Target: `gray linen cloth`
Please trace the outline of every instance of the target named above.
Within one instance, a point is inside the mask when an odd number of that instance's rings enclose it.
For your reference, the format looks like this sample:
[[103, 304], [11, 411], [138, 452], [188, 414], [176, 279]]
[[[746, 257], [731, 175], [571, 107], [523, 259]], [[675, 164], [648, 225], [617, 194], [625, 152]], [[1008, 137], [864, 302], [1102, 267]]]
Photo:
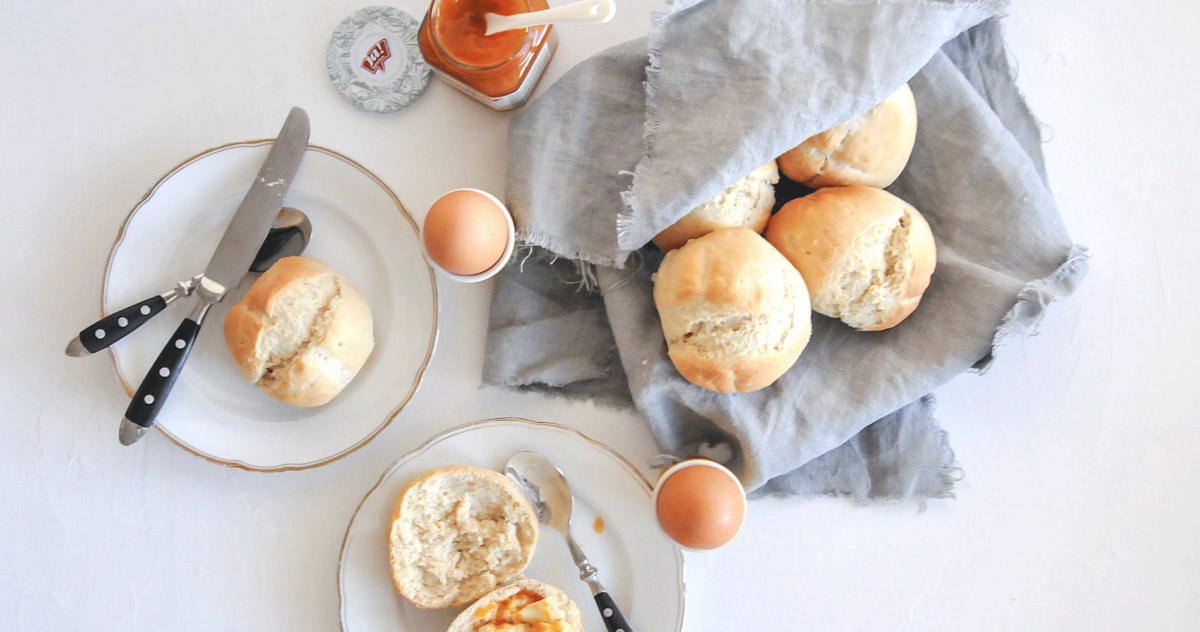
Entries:
[[[637, 408], [664, 454], [684, 458], [723, 445], [730, 449], [721, 457], [755, 495], [846, 495], [864, 502], [950, 496], [957, 470], [946, 436], [933, 418], [932, 390], [967, 369], [985, 370], [997, 346], [1013, 332], [1034, 333], [1049, 302], [1071, 293], [1087, 273], [1087, 249], [1073, 245], [1058, 215], [1043, 167], [1038, 126], [1017, 91], [1006, 60], [998, 15], [1004, 3], [915, 0], [710, 0], [675, 4], [656, 18], [648, 37], [613, 47], [578, 65], [511, 121], [509, 132], [507, 200], [525, 247], [494, 286], [483, 383]], [[812, 341], [794, 366], [772, 386], [751, 393], [719, 394], [686, 383], [670, 362], [652, 297], [652, 276], [663, 256], [648, 240], [698, 204], [800, 141], [875, 105], [907, 80], [917, 100], [919, 126], [912, 159], [890, 191], [916, 206], [928, 219], [938, 245], [938, 266], [919, 309], [898, 327], [882, 332], [857, 332], [833, 319], [814, 314]], [[777, 190], [777, 205], [806, 191], [785, 179]]]

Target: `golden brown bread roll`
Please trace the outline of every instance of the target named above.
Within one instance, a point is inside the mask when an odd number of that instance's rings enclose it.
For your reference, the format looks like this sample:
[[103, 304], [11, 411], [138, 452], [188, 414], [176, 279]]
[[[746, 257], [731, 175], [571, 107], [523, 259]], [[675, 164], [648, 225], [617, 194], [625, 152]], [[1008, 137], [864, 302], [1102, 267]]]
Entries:
[[777, 159], [779, 170], [790, 179], [814, 188], [830, 186], [861, 185], [882, 188], [893, 183], [906, 166], [914, 145], [917, 126], [917, 113], [911, 89], [905, 84], [881, 103], [859, 116], [810, 138]]
[[652, 239], [661, 250], [668, 251], [683, 246], [687, 241], [704, 235], [718, 228], [737, 226], [745, 226], [761, 234], [765, 227], [775, 203], [774, 186], [780, 179], [776, 161], [772, 160], [732, 185], [713, 198], [700, 205]]
[[559, 589], [534, 579], [522, 578], [494, 590], [457, 615], [447, 632], [583, 632], [582, 617], [577, 605]]
[[887, 191], [863, 186], [825, 188], [786, 203], [771, 220], [765, 234], [766, 239], [794, 264], [806, 281], [814, 311], [840, 320], [857, 329], [872, 331], [890, 328], [902, 321], [916, 309], [927, 287], [936, 264], [936, 247], [929, 225], [915, 208]]
[[442, 608], [470, 603], [519, 575], [532, 558], [538, 538], [538, 518], [519, 490], [502, 475], [491, 470], [465, 465], [449, 465], [428, 470], [408, 483], [394, 506], [389, 531], [389, 550], [394, 587], [419, 608]]
[[795, 362], [812, 334], [808, 292], [800, 273], [776, 250], [751, 228], [734, 227], [718, 229], [666, 255], [654, 278], [654, 299], [662, 324], [670, 358], [683, 377], [694, 384], [717, 392], [746, 392], [769, 386]]
[[369, 306], [360, 291], [344, 277], [323, 262], [305, 257], [288, 257], [280, 260], [257, 279], [241, 301], [231, 308], [224, 322], [225, 339], [239, 373], [247, 380], [274, 398], [290, 405], [308, 407], [322, 405], [334, 398], [356, 376], [374, 347], [373, 322]]

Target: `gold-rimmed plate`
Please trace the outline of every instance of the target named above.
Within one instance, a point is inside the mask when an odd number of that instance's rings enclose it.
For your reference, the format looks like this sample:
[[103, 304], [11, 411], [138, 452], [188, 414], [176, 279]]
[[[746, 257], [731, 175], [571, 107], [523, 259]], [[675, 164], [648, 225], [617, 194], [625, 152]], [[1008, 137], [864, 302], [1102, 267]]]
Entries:
[[[412, 605], [392, 587], [387, 536], [392, 508], [405, 484], [420, 473], [437, 466], [452, 464], [474, 465], [502, 472], [510, 455], [531, 449], [548, 457], [565, 473], [575, 499], [571, 532], [592, 563], [599, 569], [599, 577], [635, 631], [679, 632], [683, 627], [685, 608], [685, 579], [682, 553], [656, 526], [649, 483], [630, 463], [609, 448], [565, 426], [513, 418], [499, 418], [469, 423], [443, 432], [390, 466], [356, 509], [345, 534], [340, 556], [338, 583], [342, 631], [347, 632], [444, 632], [461, 609], [423, 610]], [[543, 526], [533, 558], [523, 574], [558, 587], [576, 602], [583, 616], [584, 630], [594, 631], [606, 629], [587, 585], [581, 581], [563, 537]]]
[[[271, 471], [312, 468], [336, 460], [370, 441], [396, 416], [418, 388], [437, 339], [437, 294], [433, 271], [422, 255], [418, 225], [393, 192], [377, 177], [356, 162], [332, 150], [310, 145], [284, 204], [306, 212], [314, 229], [305, 255], [326, 262], [352, 281], [368, 299], [374, 320], [375, 349], [356, 379], [332, 402], [316, 408], [295, 408], [273, 400], [239, 377], [223, 341], [223, 317], [253, 283], [250, 277], [209, 312], [197, 344], [157, 421], [157, 427], [179, 446], [216, 462], [252, 470]], [[199, 154], [164, 175], [129, 214], [111, 251], [104, 280], [102, 310], [106, 314], [172, 288], [173, 284], [203, 271], [228, 223], [270, 149], [272, 140], [228, 144]], [[186, 297], [111, 348], [117, 374], [130, 397], [194, 300]]]

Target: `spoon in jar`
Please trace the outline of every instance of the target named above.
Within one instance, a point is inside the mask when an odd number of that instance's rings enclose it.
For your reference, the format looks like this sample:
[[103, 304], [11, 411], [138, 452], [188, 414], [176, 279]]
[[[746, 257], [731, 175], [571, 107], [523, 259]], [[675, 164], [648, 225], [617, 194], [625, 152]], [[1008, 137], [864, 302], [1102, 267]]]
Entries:
[[562, 473], [549, 459], [535, 452], [521, 452], [512, 456], [506, 463], [505, 476], [520, 489], [538, 516], [539, 522], [557, 530], [564, 536], [572, 557], [580, 571], [580, 576], [590, 587], [605, 624], [609, 632], [632, 632], [622, 613], [598, 579], [598, 571], [589, 561], [572, 536], [570, 529], [570, 522], [573, 509], [573, 497], [567, 481]]
[[614, 0], [582, 0], [562, 6], [528, 13], [521, 13], [513, 15], [501, 15], [494, 13], [485, 13], [487, 25], [485, 37], [504, 31], [563, 22], [584, 22], [601, 23], [608, 22], [615, 14], [616, 7]]
[[[180, 282], [171, 290], [116, 312], [85, 328], [66, 348], [66, 355], [74, 357], [83, 357], [97, 352], [112, 345], [148, 321], [176, 299], [189, 295], [195, 290], [199, 277]], [[284, 207], [279, 212], [249, 269], [248, 273], [263, 273], [282, 257], [297, 255], [304, 251], [310, 239], [312, 228], [309, 218], [302, 212], [294, 208]]]

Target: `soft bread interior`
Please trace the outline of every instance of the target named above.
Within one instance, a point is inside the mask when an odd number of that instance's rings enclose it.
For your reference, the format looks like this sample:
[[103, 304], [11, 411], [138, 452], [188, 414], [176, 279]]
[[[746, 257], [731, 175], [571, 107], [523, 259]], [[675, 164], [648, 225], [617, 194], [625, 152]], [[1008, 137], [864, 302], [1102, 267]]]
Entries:
[[240, 375], [272, 397], [289, 405], [308, 407], [326, 404], [339, 394], [363, 367], [374, 347], [373, 324], [370, 308], [361, 292], [348, 280], [329, 266], [317, 260], [303, 257], [286, 257], [276, 263], [256, 281], [240, 301], [229, 310], [224, 323], [226, 343]]
[[774, 204], [774, 185], [778, 180], [778, 171], [771, 162], [768, 168], [761, 167], [724, 190], [714, 197], [698, 206], [693, 212], [705, 217], [716, 226], [744, 226], [753, 227], [764, 212], [769, 213]]
[[418, 606], [428, 608], [445, 607], [469, 602], [518, 575], [528, 563], [536, 542], [536, 517], [507, 481], [497, 473], [493, 476], [463, 470], [431, 476], [410, 487], [399, 501], [390, 535], [393, 574], [397, 588]]
[[840, 319], [852, 327], [867, 330], [877, 327], [899, 309], [900, 303], [907, 299], [907, 284], [912, 272], [913, 262], [911, 250], [910, 229], [914, 221], [910, 209], [904, 208], [897, 218], [875, 222], [856, 237], [855, 244], [846, 250], [846, 255], [835, 266], [830, 279], [814, 297], [814, 309], [823, 314]]
[[713, 197], [694, 208], [690, 212], [654, 237], [654, 243], [666, 252], [684, 246], [689, 240], [701, 237], [719, 228], [742, 226], [760, 233], [765, 227], [775, 203], [775, 185], [780, 178], [776, 162], [772, 160], [731, 185]]
[[266, 387], [272, 385], [279, 377], [277, 373], [301, 357], [324, 368], [321, 374], [343, 386], [354, 376], [344, 362], [319, 345], [329, 328], [340, 297], [340, 285], [335, 274], [326, 275], [305, 278], [290, 284], [271, 301], [265, 320], [265, 327], [257, 340], [255, 354], [259, 361], [255, 367], [254, 384]]

